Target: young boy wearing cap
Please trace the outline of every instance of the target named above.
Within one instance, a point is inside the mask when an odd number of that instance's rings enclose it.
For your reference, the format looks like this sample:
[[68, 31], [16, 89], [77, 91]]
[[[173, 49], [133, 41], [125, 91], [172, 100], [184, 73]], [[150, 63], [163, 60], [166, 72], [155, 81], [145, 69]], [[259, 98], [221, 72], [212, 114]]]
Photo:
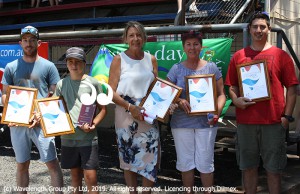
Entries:
[[[86, 62], [86, 55], [82, 48], [73, 47], [66, 50], [66, 57], [67, 67], [70, 73], [67, 77], [59, 81], [56, 88], [55, 93], [56, 96], [63, 96], [65, 101], [74, 126], [76, 127], [75, 134], [63, 135], [61, 137], [61, 166], [65, 169], [71, 169], [71, 185], [77, 190], [82, 187], [82, 178], [84, 177], [89, 193], [98, 193], [97, 191], [92, 192], [93, 187], [97, 186], [97, 175], [96, 171], [98, 167], [98, 145], [96, 125], [99, 124], [106, 114], [106, 110], [105, 106], [102, 106], [95, 102], [100, 110], [96, 116], [93, 119], [91, 124], [79, 122], [82, 111], [87, 106], [81, 100], [81, 96], [84, 94], [88, 94], [91, 98], [96, 90], [96, 95], [102, 93], [102, 88], [100, 83], [96, 79], [85, 74]], [[96, 102], [96, 99], [92, 100]]]
[[[7, 64], [5, 68], [4, 74], [2, 79], [3, 89], [2, 101], [5, 102], [8, 85], [12, 85], [33, 88], [38, 88], [38, 98], [42, 98], [47, 97], [50, 92], [55, 90], [56, 84], [60, 79], [57, 69], [53, 63], [39, 56], [37, 50], [41, 43], [39, 39], [39, 34], [37, 29], [31, 26], [28, 26], [21, 29], [21, 35], [20, 33], [21, 40], [19, 41], [24, 53], [23, 57]], [[45, 163], [49, 170], [51, 178], [51, 185], [54, 187], [59, 188], [63, 187], [63, 179], [61, 170], [58, 162], [54, 139], [53, 137], [45, 138], [37, 120], [32, 120], [32, 125], [29, 127], [24, 127], [18, 126], [14, 123], [9, 123], [11, 140], [15, 154], [17, 163], [17, 171], [16, 175], [17, 182], [17, 186], [25, 188], [29, 186], [29, 174], [30, 154], [33, 141], [39, 151], [41, 161]]]

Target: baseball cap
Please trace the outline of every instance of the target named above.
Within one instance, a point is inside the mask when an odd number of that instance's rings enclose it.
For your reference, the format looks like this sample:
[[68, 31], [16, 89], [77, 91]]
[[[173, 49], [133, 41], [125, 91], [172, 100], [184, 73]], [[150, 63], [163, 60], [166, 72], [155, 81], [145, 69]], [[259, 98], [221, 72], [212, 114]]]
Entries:
[[39, 38], [39, 34], [37, 29], [35, 27], [31, 26], [27, 26], [23, 28], [22, 27], [20, 37], [23, 38], [21, 37], [25, 34], [30, 34], [34, 35], [37, 39]]
[[78, 47], [73, 47], [69, 48], [66, 52], [66, 61], [69, 58], [75, 58], [83, 61], [86, 62], [86, 55], [83, 49]]

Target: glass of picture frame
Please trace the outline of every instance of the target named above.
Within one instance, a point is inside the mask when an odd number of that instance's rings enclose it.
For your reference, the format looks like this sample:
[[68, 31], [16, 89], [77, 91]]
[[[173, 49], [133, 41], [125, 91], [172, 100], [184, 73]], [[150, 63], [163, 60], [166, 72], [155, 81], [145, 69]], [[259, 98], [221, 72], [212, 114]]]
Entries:
[[69, 114], [64, 100], [63, 97], [52, 97], [50, 98], [46, 98], [35, 100], [35, 105], [38, 111], [40, 112], [41, 116], [41, 126], [45, 137], [48, 137], [62, 135], [71, 134], [75, 133], [74, 127]]
[[156, 119], [160, 121], [165, 123], [167, 119], [166, 119], [168, 114], [169, 108], [171, 104], [176, 102], [182, 91], [182, 88], [179, 87], [165, 80], [156, 77], [154, 81], [152, 83], [148, 90], [146, 97], [141, 101], [140, 106], [144, 107], [147, 113], [151, 115], [156, 115]]
[[239, 87], [240, 96], [242, 97], [246, 97], [250, 99], [255, 102], [271, 99], [271, 95], [269, 77], [267, 65], [265, 60], [256, 60], [258, 61], [253, 61], [251, 62], [238, 65], [237, 68]]
[[205, 115], [209, 113], [217, 114], [217, 97], [216, 84], [215, 75], [213, 74], [207, 74], [203, 75], [199, 75], [185, 76], [186, 90], [186, 96], [191, 108], [190, 115]]
[[36, 99], [37, 98], [38, 90], [34, 88], [29, 88], [25, 87], [15, 86], [8, 85], [6, 93], [7, 94], [6, 99], [4, 103], [3, 114], [2, 112], [1, 123], [4, 124], [8, 124], [13, 123], [18, 126], [27, 126], [27, 127], [31, 125], [30, 120], [33, 114], [34, 106], [34, 99]]

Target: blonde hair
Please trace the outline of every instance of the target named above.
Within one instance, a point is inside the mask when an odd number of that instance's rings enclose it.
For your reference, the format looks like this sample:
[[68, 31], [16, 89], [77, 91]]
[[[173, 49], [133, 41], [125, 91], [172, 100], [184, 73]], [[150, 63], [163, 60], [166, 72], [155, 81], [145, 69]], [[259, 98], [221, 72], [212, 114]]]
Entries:
[[128, 32], [129, 28], [132, 27], [136, 28], [141, 35], [144, 43], [147, 41], [147, 36], [144, 26], [140, 23], [136, 21], [129, 21], [126, 25], [124, 31], [123, 30], [122, 40], [125, 44], [126, 43], [126, 39]]

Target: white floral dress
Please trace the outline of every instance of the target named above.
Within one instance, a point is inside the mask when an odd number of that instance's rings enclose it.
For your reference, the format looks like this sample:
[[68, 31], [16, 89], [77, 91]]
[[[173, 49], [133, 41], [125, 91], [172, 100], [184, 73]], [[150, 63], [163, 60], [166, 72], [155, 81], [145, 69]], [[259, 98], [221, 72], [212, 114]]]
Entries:
[[159, 131], [151, 125], [149, 125], [144, 122], [137, 121], [132, 119], [132, 116], [121, 107], [117, 107], [116, 111], [118, 115], [115, 122], [120, 124], [116, 128], [118, 146], [120, 163], [120, 168], [125, 170], [129, 170], [137, 173], [152, 181], [156, 181], [156, 173], [157, 171], [156, 166], [158, 159]]
[[[115, 114], [115, 124], [117, 139], [119, 153], [120, 165], [120, 169], [128, 170], [139, 174], [152, 181], [156, 181], [159, 150], [159, 132], [157, 128], [143, 121], [136, 121], [129, 113], [129, 112], [122, 107], [116, 105]], [[153, 67], [151, 61], [151, 55], [147, 53], [144, 54], [144, 58], [141, 60], [134, 60], [128, 57], [125, 53], [121, 53], [121, 75], [117, 90], [117, 93], [123, 96], [129, 96], [130, 98], [129, 102], [134, 104], [135, 99], [140, 99], [145, 96], [151, 83], [154, 79], [154, 75], [152, 72]]]

